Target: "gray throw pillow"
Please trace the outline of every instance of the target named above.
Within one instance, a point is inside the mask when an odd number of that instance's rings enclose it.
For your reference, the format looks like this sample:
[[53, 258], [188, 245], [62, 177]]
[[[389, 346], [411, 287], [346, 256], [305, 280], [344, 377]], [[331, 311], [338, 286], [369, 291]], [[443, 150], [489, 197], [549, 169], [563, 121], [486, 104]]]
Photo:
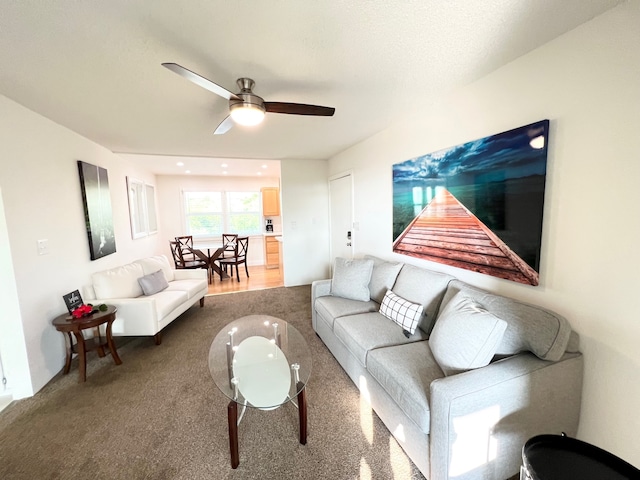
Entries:
[[370, 301], [369, 283], [371, 278], [373, 267], [373, 260], [369, 259], [356, 259], [350, 260], [338, 257], [335, 260], [332, 280], [331, 285], [331, 295], [353, 300], [366, 301]]
[[494, 356], [507, 327], [507, 323], [485, 310], [479, 305], [461, 294], [457, 294], [447, 304], [437, 319], [428, 341], [433, 355], [443, 371], [447, 376], [488, 365]]
[[138, 283], [142, 289], [145, 296], [152, 295], [161, 291], [165, 289], [169, 286], [167, 281], [162, 270], [159, 270], [155, 272], [144, 276], [138, 279]]

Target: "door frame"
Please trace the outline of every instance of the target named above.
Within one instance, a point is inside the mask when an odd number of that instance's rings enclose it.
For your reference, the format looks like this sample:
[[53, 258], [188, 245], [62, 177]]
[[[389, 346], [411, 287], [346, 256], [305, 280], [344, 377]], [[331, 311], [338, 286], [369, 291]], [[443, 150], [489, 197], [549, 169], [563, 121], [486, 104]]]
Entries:
[[351, 203], [350, 207], [351, 219], [351, 259], [353, 255], [355, 243], [355, 238], [353, 226], [354, 222], [354, 175], [351, 169], [329, 176], [327, 182], [329, 194], [329, 236], [330, 240], [329, 251], [330, 274], [333, 274], [333, 263], [334, 258], [333, 251], [333, 238], [332, 207], [332, 196], [331, 182], [348, 176], [350, 181], [349, 183], [351, 191]]

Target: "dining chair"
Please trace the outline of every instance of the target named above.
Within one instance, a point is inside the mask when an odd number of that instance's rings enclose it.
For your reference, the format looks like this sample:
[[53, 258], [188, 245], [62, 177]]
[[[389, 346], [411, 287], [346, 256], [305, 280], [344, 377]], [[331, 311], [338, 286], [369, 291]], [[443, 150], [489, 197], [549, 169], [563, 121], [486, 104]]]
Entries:
[[194, 253], [190, 252], [195, 259], [194, 260], [184, 259], [182, 247], [179, 242], [175, 241], [169, 241], [171, 250], [174, 259], [175, 269], [188, 269], [205, 268], [209, 271], [209, 265], [208, 261], [196, 258]]
[[187, 235], [183, 236], [179, 236], [175, 237], [175, 240], [179, 245], [182, 252], [183, 259], [187, 261], [196, 261], [196, 255], [190, 250], [194, 247], [193, 239], [193, 235]]
[[236, 234], [222, 233], [222, 242], [224, 250], [219, 258], [229, 258], [235, 256], [235, 245], [238, 239], [238, 235]]
[[[237, 241], [235, 243], [232, 257], [217, 258], [221, 269], [227, 271], [227, 267], [231, 268], [230, 276], [233, 276], [233, 268], [235, 265], [237, 281], [240, 282], [239, 271], [239, 265], [244, 264], [247, 277], [249, 277], [248, 269], [246, 259], [248, 252], [249, 237], [237, 237]], [[220, 275], [221, 279], [222, 281], [222, 275]]]

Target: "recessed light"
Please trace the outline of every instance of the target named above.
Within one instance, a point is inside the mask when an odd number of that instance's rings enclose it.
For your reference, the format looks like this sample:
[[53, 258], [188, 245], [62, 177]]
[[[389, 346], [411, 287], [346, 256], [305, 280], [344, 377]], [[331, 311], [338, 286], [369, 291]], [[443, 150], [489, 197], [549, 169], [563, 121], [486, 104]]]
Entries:
[[221, 172], [224, 174], [222, 175], [226, 175], [229, 173], [226, 171]]
[[262, 172], [257, 172], [257, 175], [260, 176], [262, 175]]
[[228, 167], [228, 164], [224, 163], [220, 165], [222, 166], [220, 167], [224, 168]]
[[182, 162], [177, 162], [177, 164], [175, 165], [180, 166], [184, 166], [184, 163]]
[[186, 174], [190, 174], [192, 172], [190, 170], [186, 170], [185, 172]]
[[265, 165], [262, 165], [263, 170], [264, 169], [268, 168], [267, 167], [266, 163]]

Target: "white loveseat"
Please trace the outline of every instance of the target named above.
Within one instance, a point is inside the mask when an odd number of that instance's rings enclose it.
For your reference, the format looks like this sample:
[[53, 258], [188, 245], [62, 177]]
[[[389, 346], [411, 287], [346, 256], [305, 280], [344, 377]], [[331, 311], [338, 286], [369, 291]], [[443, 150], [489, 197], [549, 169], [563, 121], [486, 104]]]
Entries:
[[[161, 330], [198, 301], [201, 307], [204, 305], [204, 297], [208, 290], [207, 271], [203, 269], [172, 269], [165, 255], [142, 258], [130, 264], [92, 274], [92, 284], [83, 288], [84, 301], [96, 305], [103, 303], [117, 306], [116, 319], [111, 330], [114, 336], [154, 336], [156, 345], [161, 343]], [[160, 291], [149, 290], [149, 284], [157, 287]], [[141, 277], [147, 291], [146, 296], [140, 281]]]

